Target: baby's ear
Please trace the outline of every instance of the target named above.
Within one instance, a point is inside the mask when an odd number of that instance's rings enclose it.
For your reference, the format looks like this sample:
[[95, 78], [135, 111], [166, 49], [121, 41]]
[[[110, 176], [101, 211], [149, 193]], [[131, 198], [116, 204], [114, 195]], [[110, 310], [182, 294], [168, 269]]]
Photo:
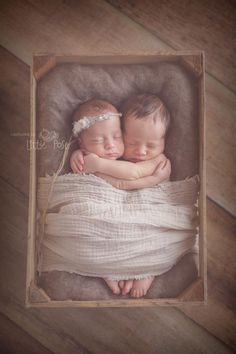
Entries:
[[80, 139], [76, 140], [78, 141], [78, 144], [80, 151], [84, 154], [88, 153], [86, 154], [90, 153], [84, 148], [83, 142], [82, 144], [82, 139], [78, 140]]
[[78, 144], [81, 148], [82, 150], [82, 141], [81, 137], [77, 137], [77, 139], [76, 139]]

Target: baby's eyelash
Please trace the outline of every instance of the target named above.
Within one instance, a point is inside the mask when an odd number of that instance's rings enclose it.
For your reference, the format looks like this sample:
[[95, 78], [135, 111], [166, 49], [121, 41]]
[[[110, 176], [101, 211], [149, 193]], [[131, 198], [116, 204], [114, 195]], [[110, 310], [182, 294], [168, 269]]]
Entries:
[[91, 142], [96, 144], [97, 143], [103, 143], [104, 140], [102, 139], [98, 139], [96, 140], [92, 140]]

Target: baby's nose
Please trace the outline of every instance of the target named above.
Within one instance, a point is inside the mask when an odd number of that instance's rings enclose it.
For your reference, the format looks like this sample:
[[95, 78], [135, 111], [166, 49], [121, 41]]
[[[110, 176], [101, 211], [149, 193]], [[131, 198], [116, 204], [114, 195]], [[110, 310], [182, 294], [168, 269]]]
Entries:
[[107, 150], [108, 149], [114, 148], [115, 144], [113, 139], [107, 139], [105, 146]]
[[145, 156], [147, 154], [147, 150], [145, 146], [141, 146], [137, 147], [137, 148], [136, 152], [138, 156]]

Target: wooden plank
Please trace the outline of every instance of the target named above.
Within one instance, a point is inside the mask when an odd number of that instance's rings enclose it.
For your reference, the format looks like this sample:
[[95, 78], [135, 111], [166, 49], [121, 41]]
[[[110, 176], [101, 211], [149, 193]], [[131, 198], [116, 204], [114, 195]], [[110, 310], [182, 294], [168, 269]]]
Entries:
[[[76, 2], [68, 0], [57, 6], [54, 13], [46, 10], [38, 12], [37, 0], [34, 5], [22, 0], [16, 7], [14, 1], [5, 2], [0, 11], [0, 40], [3, 45], [26, 63], [31, 63], [33, 52], [53, 52], [57, 54], [65, 53], [84, 54], [90, 55], [102, 53], [133, 54], [167, 50], [171, 50], [171, 47], [137, 24], [103, 1], [84, 1]], [[235, 136], [235, 113], [236, 97], [232, 92], [210, 75], [206, 75], [207, 110], [207, 193], [212, 199], [231, 213], [236, 215], [235, 193], [233, 198], [232, 196], [235, 189], [235, 176], [236, 172], [234, 168], [235, 162], [235, 140], [231, 137]], [[11, 93], [11, 86], [4, 78], [5, 70], [2, 77], [7, 95]], [[221, 56], [217, 59], [220, 63]], [[222, 43], [218, 43], [221, 48]], [[115, 38], [111, 37], [115, 34]]]
[[29, 353], [40, 354], [51, 354], [53, 353], [44, 347], [37, 341], [24, 331], [18, 326], [11, 321], [4, 315], [0, 314], [0, 346], [1, 354], [25, 354]]
[[6, 48], [23, 61], [29, 65], [32, 63], [32, 53], [76, 54], [79, 55], [85, 52], [87, 55], [108, 53], [115, 54], [119, 54], [129, 52], [134, 54], [138, 51], [145, 52], [156, 49], [169, 50], [170, 48], [146, 31], [143, 32], [139, 25], [137, 25], [121, 14], [112, 7], [101, 0], [95, 2], [92, 0], [84, 0], [80, 1], [66, 0], [61, 4], [53, 14], [49, 15], [44, 14], [26, 0], [21, 1], [16, 5], [14, 0], [10, 0], [1, 5], [0, 12], [0, 42], [2, 46]]
[[213, 203], [209, 201], [207, 210], [208, 230], [208, 299], [207, 306], [203, 305], [196, 305], [192, 306], [184, 305], [179, 306], [187, 315], [195, 321], [200, 324], [210, 332], [215, 334], [217, 338], [219, 338], [231, 346], [236, 349], [236, 340], [235, 336], [236, 330], [235, 305], [236, 305], [235, 298], [236, 286], [235, 282], [236, 276], [236, 266], [235, 257], [236, 241], [235, 236], [236, 220], [222, 209], [218, 207]]
[[[31, 311], [26, 309], [24, 305], [25, 301], [26, 265], [27, 239], [27, 226], [28, 200], [26, 196], [14, 189], [7, 183], [7, 182], [0, 180], [1, 205], [0, 209], [1, 227], [1, 245], [0, 296], [0, 312], [4, 314], [20, 327], [44, 346], [53, 352], [63, 354], [68, 352], [73, 353], [89, 353], [89, 351], [81, 345], [76, 337], [71, 340], [69, 332], [64, 338], [60, 332], [54, 328], [54, 321], [48, 322], [48, 319], [38, 319], [38, 315], [44, 311]], [[50, 312], [47, 317], [51, 317]], [[26, 168], [26, 175], [28, 171]]]
[[157, 349], [162, 352], [182, 354], [186, 347], [190, 353], [233, 353], [233, 351], [212, 335], [174, 308], [146, 308], [92, 309], [47, 309], [25, 309], [24, 304], [25, 267], [26, 261], [27, 198], [21, 193], [14, 189], [5, 182], [0, 179], [0, 192], [2, 196], [2, 202], [0, 208], [0, 215], [2, 220], [1, 255], [0, 282], [1, 286], [0, 299], [0, 311], [52, 352], [61, 353], [85, 353], [94, 352], [103, 354], [110, 353], [156, 353]]
[[235, 140], [236, 132], [236, 96], [229, 90], [212, 77], [208, 75], [206, 78], [206, 166], [207, 188], [207, 195], [216, 202], [232, 214], [236, 216], [236, 138]]
[[136, 22], [143, 26], [152, 33], [175, 50], [194, 49], [204, 50], [207, 58], [206, 65], [207, 72], [236, 93], [236, 84], [235, 80], [236, 74], [236, 68], [234, 64], [234, 60], [236, 53], [235, 40], [236, 30], [235, 26], [236, 16], [236, 11], [235, 2], [228, 0], [218, 0], [213, 2], [201, 0], [197, 1], [191, 1], [181, 0], [177, 2], [174, 0], [167, 1], [163, 0], [156, 1], [152, 0], [138, 0], [134, 1], [120, 0], [106, 0], [111, 4]]
[[192, 301], [201, 301], [203, 298], [205, 302], [204, 293], [204, 283], [202, 279], [198, 279], [197, 281], [192, 284], [179, 295], [178, 298], [185, 302]]
[[[28, 168], [29, 162], [29, 152], [28, 147], [30, 128], [30, 122], [29, 118], [30, 114], [30, 76], [29, 67], [2, 48], [0, 48], [0, 83], [1, 89], [0, 102], [1, 108], [0, 131], [1, 161], [1, 170], [0, 175], [11, 184], [20, 190], [26, 195], [28, 195], [29, 189], [29, 175], [25, 173], [24, 167]], [[9, 160], [9, 155], [12, 158]]]

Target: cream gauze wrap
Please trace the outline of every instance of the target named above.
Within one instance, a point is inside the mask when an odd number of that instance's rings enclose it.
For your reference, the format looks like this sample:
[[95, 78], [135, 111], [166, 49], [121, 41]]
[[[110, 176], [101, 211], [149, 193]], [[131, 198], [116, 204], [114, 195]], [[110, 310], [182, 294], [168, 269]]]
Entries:
[[[69, 174], [60, 176], [56, 179], [48, 206], [45, 222], [45, 234], [41, 245], [42, 259], [42, 271], [50, 271], [55, 270], [72, 272], [87, 276], [100, 277], [107, 277], [114, 280], [135, 278], [137, 279], [152, 275], [159, 275], [171, 269], [179, 259], [195, 247], [197, 243], [197, 209], [196, 205], [199, 187], [197, 176], [181, 181], [163, 183], [155, 187], [132, 191], [127, 191], [116, 189], [104, 180], [91, 174], [85, 174], [79, 175]], [[38, 207], [41, 212], [45, 209], [52, 180], [52, 177], [40, 177], [39, 181], [38, 194]]]

